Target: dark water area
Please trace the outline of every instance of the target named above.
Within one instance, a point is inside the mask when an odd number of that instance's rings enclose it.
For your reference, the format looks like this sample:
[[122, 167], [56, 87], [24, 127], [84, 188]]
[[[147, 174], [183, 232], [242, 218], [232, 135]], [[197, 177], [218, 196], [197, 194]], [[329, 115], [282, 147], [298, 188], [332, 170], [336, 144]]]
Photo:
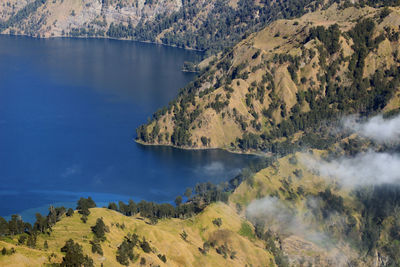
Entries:
[[188, 187], [193, 187], [196, 183], [208, 181], [217, 183], [231, 178], [253, 160], [253, 156], [231, 154], [221, 150], [193, 151], [182, 150], [166, 147], [145, 147], [134, 142], [135, 129], [147, 120], [155, 110], [169, 103], [177, 94], [178, 90], [194, 78], [194, 74], [180, 72], [184, 61], [193, 61], [201, 57], [199, 53], [175, 48], [132, 42], [96, 39], [52, 39], [48, 40], [20, 37], [0, 36], [0, 217], [18, 213], [26, 220], [33, 220], [35, 212], [46, 213], [49, 205], [63, 205], [74, 207], [79, 197], [91, 196], [101, 206], [110, 201], [144, 200], [160, 202], [171, 202]]

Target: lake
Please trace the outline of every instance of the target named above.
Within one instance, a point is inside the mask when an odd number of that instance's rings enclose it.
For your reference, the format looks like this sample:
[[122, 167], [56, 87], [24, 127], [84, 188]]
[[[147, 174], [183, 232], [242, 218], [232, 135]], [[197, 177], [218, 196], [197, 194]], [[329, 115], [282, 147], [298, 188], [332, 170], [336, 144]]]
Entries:
[[134, 142], [136, 128], [147, 121], [154, 111], [165, 105], [175, 97], [179, 89], [194, 78], [194, 74], [180, 72], [183, 62], [197, 60], [201, 55], [196, 52], [150, 44], [123, 41], [96, 39], [36, 39], [25, 37], [0, 36], [0, 216], [8, 217], [18, 212], [24, 220], [33, 221], [35, 212], [47, 213], [49, 205], [64, 205], [72, 208], [80, 197], [92, 196], [99, 206], [111, 201], [144, 200], [160, 202], [171, 202], [188, 187], [193, 187], [196, 183], [208, 181], [217, 183], [231, 178], [252, 161], [254, 156], [231, 154], [220, 150], [190, 151], [164, 147], [145, 147]]

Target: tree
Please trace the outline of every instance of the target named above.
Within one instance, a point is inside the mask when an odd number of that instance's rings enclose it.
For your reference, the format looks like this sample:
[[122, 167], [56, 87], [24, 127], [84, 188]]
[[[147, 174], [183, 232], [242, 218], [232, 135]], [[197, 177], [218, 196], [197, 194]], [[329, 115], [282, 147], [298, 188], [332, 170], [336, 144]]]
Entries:
[[9, 226], [7, 221], [2, 217], [0, 217], [0, 236], [4, 236], [9, 234]]
[[187, 241], [188, 234], [187, 234], [185, 230], [183, 230], [183, 231], [180, 235], [183, 240], [186, 241]]
[[65, 207], [61, 206], [62, 207], [56, 207], [50, 206], [49, 210], [49, 214], [47, 216], [48, 225], [51, 226], [56, 224], [56, 222], [58, 222], [65, 213], [66, 211]]
[[88, 216], [90, 213], [89, 209], [92, 208], [96, 207], [96, 205], [94, 201], [93, 201], [91, 197], [89, 197], [86, 199], [82, 197], [78, 200], [77, 204], [77, 208], [76, 208], [80, 214]]
[[159, 259], [165, 263], [166, 263], [167, 260], [165, 255], [159, 254], [157, 255]]
[[28, 237], [24, 234], [25, 235], [21, 235], [18, 239], [18, 244], [22, 245], [26, 243], [25, 242], [27, 238]]
[[110, 202], [108, 206], [108, 210], [109, 209], [113, 210], [118, 211], [118, 207], [116, 203], [112, 202]]
[[138, 236], [135, 234], [132, 235], [128, 234], [120, 245], [117, 250], [116, 257], [117, 260], [120, 264], [128, 266], [129, 265], [129, 261], [133, 261], [134, 259], [138, 257], [138, 255], [134, 256], [133, 249], [136, 245], [138, 241]]
[[149, 243], [146, 240], [144, 236], [142, 242], [140, 242], [140, 246], [145, 253], [149, 253], [151, 252], [151, 248]]
[[28, 236], [27, 242], [27, 246], [32, 248], [36, 247], [36, 243], [37, 239], [35, 234], [32, 234]]
[[46, 239], [44, 242], [44, 249], [47, 250], [48, 248], [48, 243]]
[[48, 228], [48, 222], [47, 218], [43, 216], [39, 213], [36, 213], [36, 222], [34, 224], [33, 229], [42, 233]]
[[119, 202], [118, 207], [119, 205], [119, 210], [122, 214], [127, 215], [128, 215], [129, 211], [129, 206], [124, 203], [125, 202], [120, 201]]
[[101, 219], [103, 218], [98, 218], [95, 225], [91, 227], [91, 229], [97, 239], [101, 241], [105, 241], [106, 240], [105, 233], [108, 232], [109, 232], [109, 228], [105, 225], [103, 220]]
[[84, 216], [83, 214], [81, 218], [80, 218], [83, 223], [86, 223], [88, 219], [87, 215], [85, 213]]
[[93, 261], [89, 256], [83, 254], [82, 246], [77, 243], [76, 243], [71, 239], [69, 239], [61, 249], [61, 253], [62, 252], [66, 253], [61, 264], [62, 267], [77, 266], [92, 267], [94, 266]]
[[95, 240], [90, 241], [90, 243], [92, 246], [92, 253], [96, 253], [102, 256], [103, 255], [103, 251], [99, 240], [97, 239], [93, 239]]
[[25, 229], [24, 223], [19, 215], [13, 215], [12, 214], [11, 219], [8, 224], [9, 224], [9, 230], [10, 234], [14, 235], [16, 234], [20, 234], [24, 232], [24, 227]]
[[192, 194], [192, 189], [191, 188], [187, 188], [185, 191], [184, 196], [188, 198], [190, 198], [190, 197]]
[[71, 208], [69, 208], [66, 214], [67, 217], [69, 217], [73, 216], [74, 212], [75, 211]]
[[215, 226], [220, 227], [222, 224], [222, 219], [221, 218], [217, 218], [212, 221], [214, 225], [217, 225]]
[[201, 137], [201, 141], [203, 145], [203, 146], [207, 146], [208, 144], [208, 138], [204, 136]]
[[178, 206], [180, 206], [182, 203], [182, 197], [181, 196], [177, 196], [175, 200], [175, 204]]

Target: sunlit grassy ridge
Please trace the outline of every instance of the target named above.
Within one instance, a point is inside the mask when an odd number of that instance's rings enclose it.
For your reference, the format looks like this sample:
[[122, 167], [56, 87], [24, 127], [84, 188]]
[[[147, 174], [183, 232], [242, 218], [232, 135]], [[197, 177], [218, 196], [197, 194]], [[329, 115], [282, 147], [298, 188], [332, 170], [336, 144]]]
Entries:
[[[399, 45], [398, 40], [400, 20], [400, 11], [398, 7], [383, 8], [361, 7], [353, 7], [343, 8], [335, 4], [329, 8], [310, 13], [296, 19], [275, 21], [260, 31], [252, 34], [229, 50], [208, 61], [209, 65], [201, 64], [203, 71], [195, 81], [184, 88], [179, 96], [166, 107], [156, 112], [152, 121], [138, 129], [138, 140], [143, 143], [169, 145], [194, 149], [203, 148], [223, 148], [236, 151], [261, 150], [272, 150], [272, 143], [292, 142], [296, 139], [301, 138], [307, 130], [311, 132], [323, 122], [341, 115], [360, 112], [369, 115], [382, 110], [387, 111], [398, 108], [398, 76], [396, 70], [399, 65]], [[379, 102], [373, 94], [367, 95], [376, 90], [377, 94], [383, 96], [386, 92], [378, 92], [386, 89], [390, 91], [383, 102]], [[373, 23], [372, 29], [367, 30], [368, 23]], [[378, 85], [384, 85], [384, 89]]]
[[[264, 248], [263, 242], [255, 240], [252, 236], [252, 227], [231, 208], [223, 203], [217, 203], [209, 206], [201, 213], [189, 219], [184, 220], [178, 219], [170, 219], [160, 220], [155, 226], [140, 217], [128, 217], [114, 211], [103, 208], [92, 208], [86, 224], [81, 221], [78, 212], [71, 217], [65, 217], [54, 226], [50, 235], [40, 235], [37, 240], [37, 248], [33, 249], [16, 245], [17, 236], [12, 240], [0, 241], [0, 247], [5, 246], [8, 250], [12, 247], [16, 248], [16, 253], [12, 255], [0, 256], [0, 266], [36, 266], [44, 264], [61, 262], [63, 255], [60, 251], [66, 240], [71, 238], [83, 246], [84, 253], [92, 257], [96, 266], [121, 266], [116, 260], [117, 248], [128, 233], [136, 233], [140, 238], [144, 238], [149, 242], [152, 249], [152, 253], [145, 253], [139, 248], [134, 249], [135, 253], [140, 254], [139, 258], [145, 257], [147, 264], [166, 266], [244, 266], [248, 264], [255, 266], [266, 266], [272, 257]], [[105, 256], [92, 254], [89, 241], [94, 239], [90, 227], [94, 225], [98, 217], [103, 219], [104, 223], [111, 229], [106, 235], [107, 240], [101, 244]], [[213, 241], [216, 247], [226, 244], [232, 254], [225, 257], [217, 252], [212, 247], [206, 255], [202, 254], [199, 249], [203, 247], [205, 241]], [[214, 225], [212, 221], [217, 218], [221, 218], [223, 224], [219, 227]], [[167, 260], [165, 264], [158, 258], [158, 254], [166, 255]], [[181, 234], [184, 230], [187, 234], [186, 241], [182, 239]], [[48, 250], [43, 249], [44, 241], [48, 242]], [[242, 229], [244, 224], [248, 226], [244, 234]], [[49, 261], [49, 257], [53, 252], [56, 256]], [[116, 225], [124, 225], [124, 230]], [[139, 265], [139, 260], [131, 265]]]

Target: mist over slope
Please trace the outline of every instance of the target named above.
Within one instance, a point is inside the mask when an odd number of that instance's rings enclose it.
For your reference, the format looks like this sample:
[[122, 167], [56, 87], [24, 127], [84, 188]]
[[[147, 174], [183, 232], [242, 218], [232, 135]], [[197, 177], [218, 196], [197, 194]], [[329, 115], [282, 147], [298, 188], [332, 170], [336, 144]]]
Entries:
[[[15, 216], [10, 222], [0, 219], [0, 247], [6, 248], [0, 257], [0, 265], [11, 266], [52, 264], [61, 267], [71, 254], [67, 246], [69, 237], [79, 244], [70, 246], [81, 252], [83, 258], [97, 266], [139, 265], [166, 266], [394, 266], [400, 266], [400, 158], [399, 153], [400, 11], [398, 7], [377, 7], [353, 5], [346, 1], [292, 20], [279, 20], [242, 40], [237, 45], [210, 59], [196, 80], [183, 89], [176, 100], [154, 114], [152, 121], [138, 129], [138, 141], [147, 144], [171, 145], [187, 148], [222, 148], [244, 152], [266, 151], [269, 157], [260, 157], [259, 161], [228, 182], [217, 185], [209, 183], [197, 185], [184, 204], [182, 197], [176, 199], [176, 205], [147, 202], [112, 203], [106, 208], [94, 208], [72, 212], [51, 208], [48, 217], [40, 216], [31, 228]], [[211, 165], [208, 172], [221, 166]], [[98, 238], [98, 228], [104, 231]], [[118, 2], [110, 1], [107, 8]], [[4, 16], [13, 16], [7, 11]]]

